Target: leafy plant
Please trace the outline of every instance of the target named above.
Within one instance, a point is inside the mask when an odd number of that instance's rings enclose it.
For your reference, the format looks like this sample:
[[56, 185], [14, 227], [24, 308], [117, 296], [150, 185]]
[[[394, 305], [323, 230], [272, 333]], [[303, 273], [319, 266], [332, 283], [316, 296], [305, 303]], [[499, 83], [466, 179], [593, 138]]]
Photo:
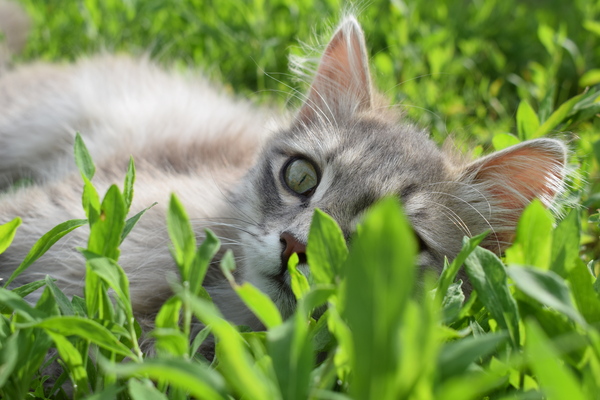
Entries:
[[[392, 99], [416, 106], [407, 108], [408, 116], [432, 127], [434, 138], [443, 139], [450, 130], [458, 147], [475, 144], [474, 156], [491, 147], [498, 150], [527, 139], [560, 133], [571, 143], [571, 163], [579, 172], [570, 176], [561, 219], [554, 216], [535, 201], [523, 212], [514, 243], [502, 259], [477, 246], [484, 236], [465, 238], [459, 256], [448, 261], [440, 277], [418, 275], [415, 265], [416, 245], [398, 201], [386, 198], [369, 212], [349, 247], [332, 218], [317, 210], [311, 226], [307, 254], [311, 270], [310, 280], [297, 269], [297, 257], [290, 260], [291, 287], [297, 299], [296, 313], [284, 320], [272, 300], [248, 283], [236, 284], [230, 272], [236, 267], [230, 251], [221, 258], [221, 268], [240, 297], [267, 329], [254, 333], [225, 321], [201, 285], [208, 266], [221, 245], [211, 232], [199, 247], [184, 208], [173, 194], [168, 210], [168, 229], [181, 280], [173, 284], [173, 295], [159, 311], [152, 334], [155, 353], [138, 345], [141, 331], [130, 301], [128, 279], [119, 265], [120, 245], [146, 210], [129, 218], [136, 170], [132, 159], [122, 187], [113, 186], [101, 197], [93, 183], [95, 167], [80, 137], [75, 140], [75, 158], [83, 180], [82, 205], [87, 219], [66, 221], [43, 235], [0, 291], [0, 397], [8, 399], [185, 399], [189, 398], [306, 399], [464, 399], [597, 398], [600, 391], [600, 285], [596, 279], [600, 249], [598, 165], [600, 161], [598, 72], [600, 53], [599, 5], [592, 1], [533, 3], [510, 1], [463, 2], [455, 1], [374, 1], [359, 16], [367, 34], [377, 81]], [[163, 63], [178, 59], [205, 68], [209, 76], [228, 83], [243, 93], [258, 92], [264, 102], [275, 92], [303, 86], [286, 74], [288, 56], [300, 54], [295, 37], [308, 38], [312, 24], [307, 24], [304, 15], [323, 15], [323, 25], [336, 20], [340, 7], [337, 2], [309, 0], [238, 3], [97, 0], [37, 2], [22, 0], [35, 21], [30, 41], [21, 59], [68, 59], [100, 49], [146, 51]], [[86, 223], [91, 230], [85, 250], [85, 297], [66, 298], [50, 277], [8, 291], [8, 285], [64, 235]], [[21, 222], [18, 217], [0, 227], [0, 254], [8, 248]], [[208, 346], [212, 337], [216, 343], [215, 359], [207, 360], [197, 351]], [[469, 295], [456, 274], [463, 267], [473, 289]], [[23, 298], [37, 289], [44, 292], [35, 305]]]

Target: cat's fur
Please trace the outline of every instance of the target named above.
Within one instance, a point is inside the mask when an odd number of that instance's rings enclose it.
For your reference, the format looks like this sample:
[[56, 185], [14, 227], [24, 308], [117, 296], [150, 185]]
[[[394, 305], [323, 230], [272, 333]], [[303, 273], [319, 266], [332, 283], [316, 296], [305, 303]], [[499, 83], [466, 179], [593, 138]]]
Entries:
[[[0, 258], [0, 276], [6, 279], [40, 236], [61, 221], [85, 217], [80, 204], [82, 183], [71, 158], [74, 133], [80, 131], [98, 167], [94, 182], [103, 190], [122, 179], [131, 153], [136, 161], [137, 177], [132, 214], [156, 202], [123, 243], [120, 262], [129, 276], [135, 313], [149, 320], [170, 293], [167, 275], [177, 271], [169, 250], [165, 216], [169, 193], [176, 192], [188, 211], [200, 241], [205, 228], [212, 228], [237, 257], [239, 279], [249, 281], [271, 296], [286, 316], [295, 307], [284, 262], [292, 251], [303, 252], [313, 210], [318, 207], [334, 217], [348, 238], [366, 209], [379, 199], [390, 195], [399, 196], [421, 242], [420, 265], [440, 270], [444, 255], [452, 259], [460, 249], [462, 237], [492, 231], [482, 245], [499, 253], [510, 243], [520, 211], [534, 198], [540, 198], [549, 208], [564, 184], [566, 148], [559, 140], [543, 139], [526, 142], [465, 165], [437, 148], [425, 132], [409, 123], [372, 92], [363, 32], [353, 17], [344, 18], [325, 51], [310, 90], [296, 116], [275, 129], [269, 127], [268, 111], [224, 95], [200, 77], [164, 71], [148, 60], [103, 55], [68, 65], [34, 64], [20, 67], [0, 77], [0, 184], [7, 185], [20, 177], [33, 177], [35, 185], [6, 192], [0, 199], [0, 223], [21, 215], [23, 222], [12, 246]], [[84, 277], [84, 261], [75, 248], [83, 245], [88, 232], [82, 227], [52, 247], [49, 252], [17, 279], [17, 285], [51, 275], [67, 294], [81, 294]], [[226, 317], [240, 324], [259, 326], [233, 294], [215, 265], [207, 276], [205, 286]], [[318, 172], [318, 186], [311, 192], [300, 196], [288, 188], [282, 171], [292, 158], [310, 159]]]

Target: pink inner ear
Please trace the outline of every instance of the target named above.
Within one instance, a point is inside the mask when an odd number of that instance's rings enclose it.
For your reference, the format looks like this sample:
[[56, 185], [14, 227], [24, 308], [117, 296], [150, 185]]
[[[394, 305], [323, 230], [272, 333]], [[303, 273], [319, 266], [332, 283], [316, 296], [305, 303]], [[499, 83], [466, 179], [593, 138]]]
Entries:
[[371, 105], [371, 91], [370, 78], [363, 34], [356, 20], [348, 19], [341, 25], [328, 45], [324, 53], [306, 102], [300, 112], [298, 117], [305, 122], [321, 117], [328, 117], [350, 112], [368, 109]]
[[[564, 185], [563, 180], [565, 175], [566, 149], [562, 143], [551, 139], [540, 139], [521, 144], [489, 156], [475, 162], [468, 167], [467, 171], [472, 183], [476, 185], [482, 193], [488, 193], [487, 199], [496, 217], [493, 220], [495, 239], [506, 244], [512, 242], [516, 225], [524, 208], [535, 198], [540, 199], [546, 207], [551, 207], [555, 197], [560, 193]], [[493, 251], [499, 250], [496, 241], [490, 238], [488, 247]]]
[[497, 199], [501, 199], [502, 204], [505, 208], [522, 210], [526, 204], [535, 198], [539, 198], [545, 205], [549, 206], [552, 199], [556, 196], [562, 185], [563, 175], [563, 162], [553, 155], [539, 151], [533, 151], [529, 148], [521, 148], [503, 156], [490, 160], [477, 175], [477, 179], [490, 180], [496, 184], [489, 189]]

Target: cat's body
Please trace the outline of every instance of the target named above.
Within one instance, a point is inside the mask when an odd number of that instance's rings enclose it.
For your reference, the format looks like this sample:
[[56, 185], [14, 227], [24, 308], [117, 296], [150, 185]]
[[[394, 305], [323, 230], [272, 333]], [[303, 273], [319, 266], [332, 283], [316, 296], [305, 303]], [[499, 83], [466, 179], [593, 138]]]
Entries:
[[[285, 315], [295, 306], [285, 266], [291, 252], [303, 253], [313, 210], [318, 207], [335, 217], [348, 239], [367, 207], [387, 195], [399, 196], [421, 242], [420, 265], [440, 270], [444, 257], [453, 258], [460, 248], [462, 238], [491, 230], [485, 246], [499, 253], [511, 240], [519, 213], [536, 196], [549, 206], [562, 187], [566, 149], [560, 141], [546, 139], [525, 143], [466, 165], [439, 150], [423, 132], [407, 122], [372, 95], [363, 35], [356, 21], [350, 17], [342, 23], [325, 52], [310, 91], [296, 117], [276, 129], [269, 128], [267, 112], [220, 94], [201, 79], [164, 72], [147, 61], [110, 56], [99, 57], [64, 66], [44, 65], [25, 66], [0, 77], [0, 183], [7, 184], [20, 177], [34, 177], [36, 185], [4, 193], [0, 198], [0, 223], [19, 215], [23, 220], [12, 247], [0, 256], [0, 276], [6, 280], [39, 236], [57, 224], [71, 218], [84, 218], [81, 203], [81, 180], [72, 160], [72, 145], [76, 130], [81, 133], [98, 167], [94, 181], [101, 189], [121, 181], [131, 153], [136, 161], [137, 177], [132, 214], [156, 202], [122, 245], [120, 263], [129, 275], [135, 312], [150, 318], [171, 292], [165, 276], [177, 270], [169, 252], [165, 213], [170, 192], [175, 192], [186, 207], [200, 241], [205, 227], [214, 230], [237, 257], [239, 279], [250, 281], [272, 297]], [[68, 294], [81, 294], [84, 276], [84, 260], [74, 248], [84, 245], [86, 231], [73, 231], [16, 280], [19, 284], [52, 275]], [[207, 276], [206, 287], [226, 316], [237, 323], [258, 327], [253, 317], [241, 305], [216, 267]]]

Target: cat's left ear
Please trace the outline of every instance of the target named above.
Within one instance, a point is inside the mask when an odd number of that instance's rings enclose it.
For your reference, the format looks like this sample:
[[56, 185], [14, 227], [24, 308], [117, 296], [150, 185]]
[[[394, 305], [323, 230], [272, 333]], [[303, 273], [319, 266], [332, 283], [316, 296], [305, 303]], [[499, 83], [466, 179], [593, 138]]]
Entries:
[[354, 17], [348, 17], [342, 22], [329, 43], [323, 55], [308, 96], [297, 117], [303, 123], [334, 120], [338, 117], [350, 116], [357, 112], [368, 110], [372, 104], [371, 84], [368, 60], [364, 37], [361, 27]]

